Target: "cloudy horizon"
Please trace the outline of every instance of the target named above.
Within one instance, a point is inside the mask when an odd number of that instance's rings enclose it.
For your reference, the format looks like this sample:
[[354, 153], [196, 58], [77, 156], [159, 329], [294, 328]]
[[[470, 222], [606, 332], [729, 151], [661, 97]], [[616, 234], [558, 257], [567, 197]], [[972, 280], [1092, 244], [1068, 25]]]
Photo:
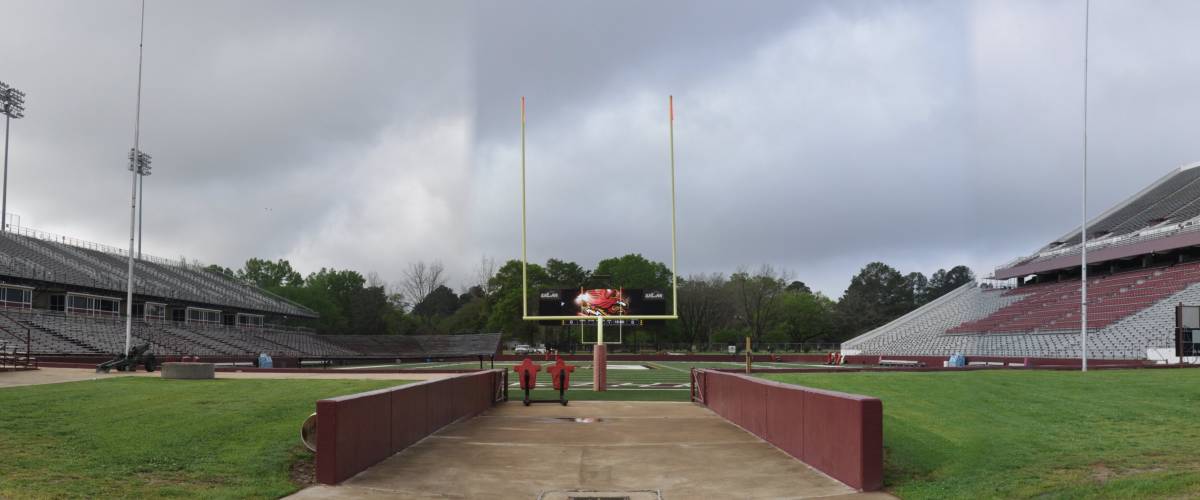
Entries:
[[[393, 284], [410, 261], [443, 261], [456, 288], [469, 282], [481, 257], [520, 258], [520, 98], [528, 98], [529, 256], [532, 262], [554, 257], [593, 267], [600, 258], [636, 253], [670, 262], [667, 95], [675, 95], [680, 275], [721, 272], [768, 263], [836, 299], [862, 265], [879, 260], [907, 273], [967, 264], [980, 276], [1078, 226], [1082, 135], [1084, 2], [759, 1], [754, 3], [682, 2], [579, 4], [533, 1], [502, 5], [466, 2], [185, 2], [149, 0], [147, 4], [141, 147], [155, 159], [146, 183], [144, 252], [237, 268], [249, 257], [290, 260], [304, 274], [326, 267], [372, 272]], [[4, 1], [12, 23], [0, 36], [0, 80], [27, 92], [27, 117], [12, 122], [8, 208], [26, 226], [119, 247], [127, 246], [130, 180], [124, 157], [133, 142], [139, 2]], [[1185, 1], [1135, 2], [1094, 0], [1091, 4], [1089, 66], [1089, 214], [1093, 217], [1179, 166], [1200, 160], [1190, 143], [1200, 99], [1188, 97], [1200, 84], [1200, 53], [1190, 50], [1189, 28], [1200, 19], [1200, 5]]]

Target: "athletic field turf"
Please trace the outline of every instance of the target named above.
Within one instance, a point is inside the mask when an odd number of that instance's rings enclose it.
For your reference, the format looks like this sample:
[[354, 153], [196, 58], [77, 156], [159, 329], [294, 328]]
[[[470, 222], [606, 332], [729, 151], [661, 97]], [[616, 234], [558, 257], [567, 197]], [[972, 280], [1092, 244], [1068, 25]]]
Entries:
[[1160, 370], [1105, 370], [1086, 373], [1054, 371], [980, 371], [953, 373], [829, 373], [764, 375], [774, 380], [879, 397], [884, 402], [885, 488], [903, 498], [1083, 498], [1106, 497], [1139, 498], [1200, 498], [1200, 369], [1164, 369]]
[[[673, 390], [685, 393], [690, 390], [690, 368], [720, 368], [729, 369], [744, 368], [744, 363], [713, 361], [698, 362], [678, 361], [609, 361], [607, 379], [609, 390]], [[341, 370], [366, 369], [474, 370], [479, 368], [479, 362], [446, 362], [379, 364], [335, 368]], [[573, 391], [581, 389], [590, 390], [592, 386], [592, 362], [588, 361], [568, 361], [577, 368], [571, 375], [571, 387]], [[808, 363], [784, 363], [758, 362], [753, 365], [760, 368], [804, 368], [823, 367], [823, 365]], [[544, 368], [538, 374], [537, 383], [539, 387], [550, 387], [551, 380], [545, 368], [553, 363], [540, 358], [531, 359]], [[512, 368], [517, 362], [495, 362], [494, 367], [509, 370], [510, 389], [520, 387]], [[484, 368], [493, 366], [485, 361]], [[686, 393], [681, 400], [687, 400]]]
[[188, 381], [141, 377], [115, 377], [110, 379], [0, 389], [0, 498], [159, 498], [164, 497], [277, 498], [300, 489], [290, 480], [293, 463], [311, 463], [312, 455], [299, 444], [299, 425], [314, 411], [317, 399], [399, 385], [401, 381], [337, 380], [224, 380]]

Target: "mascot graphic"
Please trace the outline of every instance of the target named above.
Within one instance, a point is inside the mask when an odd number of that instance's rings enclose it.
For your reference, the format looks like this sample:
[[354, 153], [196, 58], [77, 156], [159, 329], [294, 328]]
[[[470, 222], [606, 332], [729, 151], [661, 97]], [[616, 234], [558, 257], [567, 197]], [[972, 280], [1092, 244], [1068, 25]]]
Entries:
[[574, 300], [578, 316], [594, 317], [599, 316], [617, 316], [625, 314], [628, 304], [621, 289], [593, 289], [591, 290], [581, 290], [580, 294]]

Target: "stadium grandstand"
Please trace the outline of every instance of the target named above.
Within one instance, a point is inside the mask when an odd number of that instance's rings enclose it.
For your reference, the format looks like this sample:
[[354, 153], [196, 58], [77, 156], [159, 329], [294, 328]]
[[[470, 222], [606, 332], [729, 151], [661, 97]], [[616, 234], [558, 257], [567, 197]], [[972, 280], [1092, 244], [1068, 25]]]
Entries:
[[[157, 356], [199, 356], [230, 361], [251, 360], [263, 353], [299, 364], [300, 360], [481, 358], [493, 356], [499, 348], [500, 334], [436, 336], [317, 335], [309, 328], [288, 326], [284, 322], [315, 320], [318, 314], [301, 305], [195, 263], [145, 256], [137, 259], [134, 272], [133, 343], [148, 344]], [[124, 351], [127, 271], [127, 253], [121, 249], [25, 228], [13, 228], [0, 235], [0, 342], [41, 358], [103, 359]]]
[[[1200, 305], [1200, 162], [1175, 169], [1142, 190], [1088, 222], [1088, 357], [1107, 359], [1158, 359], [1175, 346], [1175, 305]], [[1081, 231], [1078, 227], [1032, 253], [998, 267], [990, 278], [977, 283], [970, 283], [891, 322], [843, 343], [844, 352], [887, 355], [949, 355], [955, 353], [982, 356], [1069, 358], [1080, 357]]]

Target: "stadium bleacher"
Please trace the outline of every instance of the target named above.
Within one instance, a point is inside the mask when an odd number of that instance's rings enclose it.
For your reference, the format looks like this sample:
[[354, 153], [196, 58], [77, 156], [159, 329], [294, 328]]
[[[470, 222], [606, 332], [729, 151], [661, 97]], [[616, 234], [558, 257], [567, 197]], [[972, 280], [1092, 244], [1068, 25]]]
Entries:
[[[183, 314], [189, 307], [219, 313], [220, 322], [138, 316], [132, 323], [131, 340], [134, 344], [148, 344], [157, 356], [200, 356], [253, 359], [263, 352], [277, 358], [322, 359], [383, 358], [412, 359], [490, 356], [498, 351], [501, 334], [482, 334], [439, 336], [381, 336], [377, 335], [323, 336], [303, 328], [280, 326], [281, 322], [316, 318], [317, 314], [310, 309], [185, 259], [174, 261], [146, 255], [136, 260], [134, 276], [135, 305], [156, 302]], [[14, 304], [0, 300], [0, 342], [24, 347], [27, 334], [30, 352], [35, 355], [98, 357], [110, 356], [125, 350], [125, 309], [112, 307], [124, 299], [127, 285], [127, 253], [120, 249], [25, 228], [10, 228], [10, 232], [0, 233], [0, 286], [13, 287], [24, 302]], [[73, 294], [99, 297], [105, 305], [91, 314], [82, 314], [60, 305], [56, 311], [51, 296]], [[261, 316], [262, 325], [237, 325], [238, 314]]]
[[[373, 335], [327, 336], [279, 327], [252, 328], [177, 322], [147, 322], [139, 320], [133, 323], [132, 340], [135, 344], [151, 344], [151, 352], [160, 355], [190, 355], [252, 358], [263, 352], [274, 357], [317, 359], [386, 358], [407, 359], [446, 358], [489, 356], [497, 353], [501, 334], [483, 334], [400, 336]], [[36, 310], [0, 310], [0, 337], [23, 343], [26, 330], [30, 333], [31, 352], [36, 355], [111, 355], [125, 351], [125, 324], [123, 318], [75, 317], [55, 312]]]
[[[88, 248], [54, 240], [55, 236], [40, 232], [28, 231], [0, 233], [0, 275], [124, 294], [126, 290], [126, 257], [116, 254], [121, 250], [98, 245]], [[237, 280], [182, 261], [174, 262], [159, 258], [144, 258], [137, 261], [134, 276], [134, 294], [172, 300], [243, 309], [300, 318], [315, 318], [316, 314], [309, 309]]]
[[[1094, 219], [1088, 225], [1088, 357], [1118, 359], [1146, 359], [1148, 349], [1169, 348], [1174, 344], [1175, 305], [1200, 305], [1200, 263], [1191, 249], [1200, 244], [1200, 163], [1179, 168]], [[1077, 228], [1031, 254], [999, 267], [990, 279], [1017, 283], [1001, 289], [972, 282], [895, 320], [843, 343], [843, 350], [882, 355], [949, 355], [955, 353], [988, 356], [1071, 358], [1081, 356], [1080, 232]]]

